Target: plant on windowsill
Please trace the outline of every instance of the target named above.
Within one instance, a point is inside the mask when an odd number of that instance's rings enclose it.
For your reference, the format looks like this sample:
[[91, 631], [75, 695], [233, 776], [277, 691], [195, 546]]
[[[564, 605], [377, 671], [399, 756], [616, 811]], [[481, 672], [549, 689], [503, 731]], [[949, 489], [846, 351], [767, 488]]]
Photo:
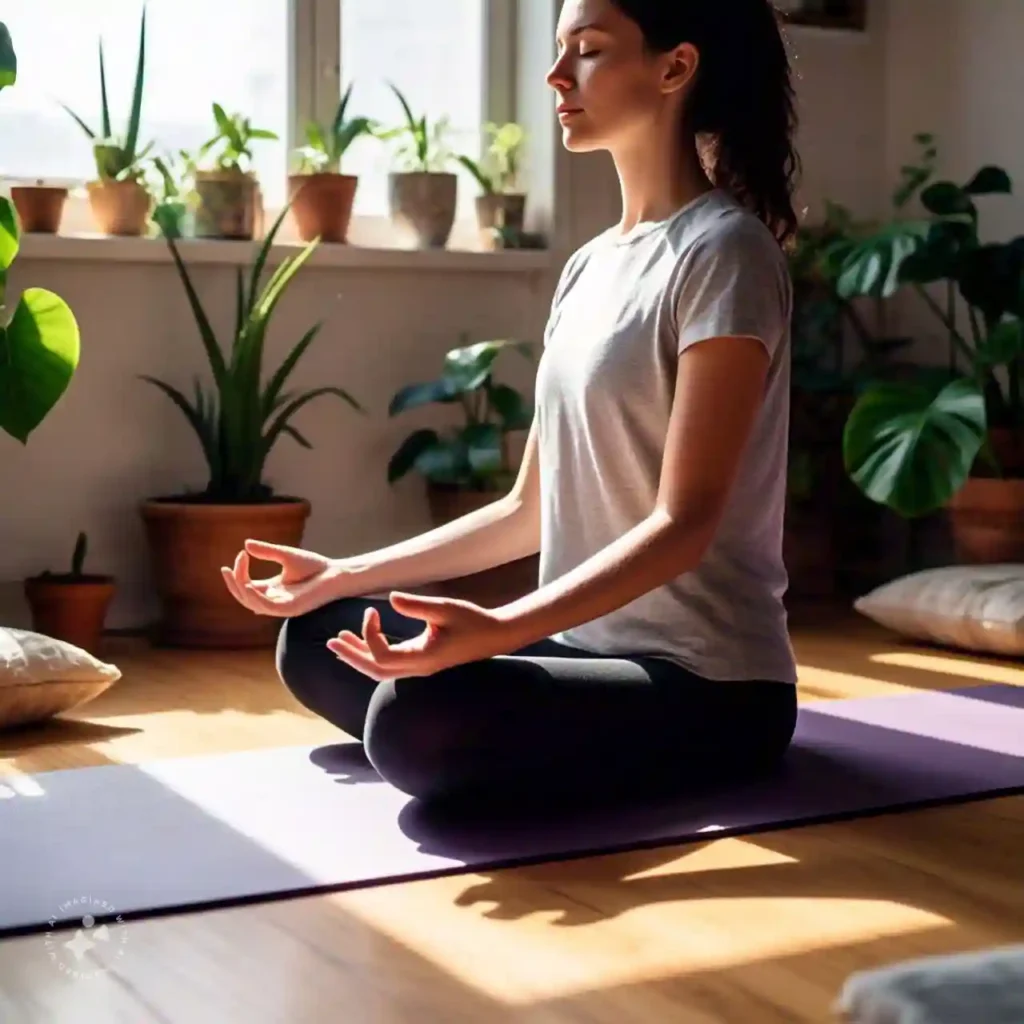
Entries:
[[[910, 286], [941, 323], [948, 339], [948, 366], [922, 368], [914, 381], [881, 383], [862, 394], [845, 427], [844, 456], [849, 475], [868, 497], [911, 519], [945, 508], [949, 516], [958, 559], [968, 563], [1024, 561], [1024, 236], [1005, 242], [981, 243], [977, 196], [1011, 194], [1012, 182], [1002, 167], [984, 166], [964, 185], [933, 179], [935, 148], [932, 136], [922, 135], [916, 139], [926, 150], [923, 164], [905, 168], [904, 203], [917, 195], [930, 217], [899, 220], [836, 250], [841, 294], [888, 297]], [[938, 284], [946, 302], [937, 301], [928, 289]]]
[[85, 133], [92, 144], [97, 173], [97, 179], [87, 183], [89, 201], [94, 221], [103, 235], [140, 236], [145, 233], [152, 201], [145, 182], [146, 158], [152, 147], [152, 142], [140, 148], [139, 138], [144, 88], [146, 53], [146, 8], [142, 11], [137, 63], [130, 114], [125, 135], [114, 137], [108, 102], [103, 43], [99, 41], [99, 68], [101, 95], [101, 126], [98, 134], [66, 104], [61, 104]]
[[307, 125], [306, 144], [297, 151], [298, 170], [288, 178], [293, 213], [300, 238], [307, 242], [319, 237], [322, 242], [346, 244], [359, 177], [341, 173], [343, 157], [357, 138], [372, 135], [372, 122], [366, 117], [345, 118], [354, 84], [350, 84], [343, 95], [331, 124], [324, 126], [314, 122]]
[[[79, 329], [73, 312], [59, 296], [42, 288], [26, 288], [10, 316], [5, 304], [8, 273], [18, 254], [21, 233], [17, 211], [11, 200], [0, 196], [0, 429], [22, 444], [27, 444], [29, 437], [45, 419], [63, 396], [78, 366], [80, 347]], [[17, 82], [17, 59], [8, 29], [0, 21], [0, 91]]]
[[458, 179], [456, 173], [446, 170], [454, 157], [446, 141], [450, 128], [449, 118], [443, 116], [431, 124], [426, 114], [415, 117], [405, 96], [393, 83], [388, 83], [399, 102], [405, 117], [405, 124], [389, 129], [374, 128], [375, 137], [383, 141], [402, 140], [394, 155], [396, 168], [389, 174], [389, 203], [391, 219], [420, 249], [445, 248], [450, 237], [456, 215]]
[[252, 128], [251, 119], [238, 113], [229, 115], [219, 103], [211, 105], [217, 132], [199, 148], [198, 154], [199, 162], [204, 165], [195, 171], [195, 189], [197, 197], [195, 216], [195, 233], [198, 238], [250, 240], [263, 234], [263, 203], [258, 179], [253, 169], [253, 142], [261, 140], [275, 140], [279, 137], [272, 130]]
[[529, 429], [533, 413], [521, 394], [509, 385], [493, 382], [494, 363], [505, 350], [513, 349], [532, 361], [533, 347], [529, 342], [498, 340], [466, 344], [447, 352], [441, 376], [430, 382], [409, 384], [394, 394], [389, 407], [390, 417], [432, 404], [461, 407], [465, 422], [444, 435], [433, 429], [423, 428], [412, 432], [389, 459], [388, 480], [392, 485], [414, 469], [426, 479], [429, 509], [436, 525], [441, 524], [491, 502], [508, 491], [517, 477], [509, 455], [509, 433]]
[[458, 161], [471, 173], [482, 192], [476, 199], [476, 212], [482, 247], [488, 250], [517, 247], [524, 232], [526, 196], [520, 185], [526, 136], [522, 126], [514, 122], [499, 125], [489, 122], [483, 127], [489, 141], [482, 159], [478, 161], [464, 154], [457, 156]]
[[150, 163], [153, 179], [150, 188], [155, 200], [151, 213], [151, 233], [158, 237], [163, 236], [177, 239], [194, 234], [194, 216], [198, 201], [195, 185], [196, 166], [194, 157], [185, 150], [180, 150], [176, 153], [153, 157]]
[[[142, 378], [162, 390], [180, 411], [195, 434], [208, 467], [204, 489], [146, 499], [141, 507], [162, 614], [155, 639], [170, 646], [203, 647], [262, 647], [274, 644], [277, 630], [273, 622], [247, 612], [226, 592], [219, 567], [231, 564], [248, 537], [295, 546], [300, 545], [311, 507], [307, 499], [279, 494], [263, 479], [267, 460], [276, 443], [286, 435], [305, 448], [313, 447], [290, 421], [306, 404], [322, 396], [335, 395], [362, 413], [362, 408], [343, 388], [327, 385], [300, 392], [286, 389], [294, 369], [319, 332], [323, 323], [312, 325], [266, 382], [262, 382], [265, 345], [273, 314], [291, 282], [317, 248], [315, 241], [281, 263], [263, 284], [262, 279], [275, 238], [289, 208], [285, 207], [260, 246], [248, 277], [237, 268], [234, 329], [227, 349], [221, 346], [172, 237], [166, 239], [197, 326], [214, 383], [209, 389], [196, 379], [193, 399], [171, 384], [147, 376]], [[258, 562], [253, 571], [269, 575], [274, 567]]]
[[115, 579], [109, 575], [85, 573], [84, 566], [88, 545], [86, 533], [79, 532], [68, 573], [54, 573], [48, 570], [24, 580], [24, 591], [31, 610], [33, 631], [70, 643], [96, 656], [100, 655], [106, 615], [116, 590]]

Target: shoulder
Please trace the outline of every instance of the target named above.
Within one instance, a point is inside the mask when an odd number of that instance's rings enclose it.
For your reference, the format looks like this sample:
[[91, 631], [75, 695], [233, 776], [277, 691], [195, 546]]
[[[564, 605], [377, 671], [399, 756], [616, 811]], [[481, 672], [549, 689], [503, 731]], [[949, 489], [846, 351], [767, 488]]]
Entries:
[[563, 266], [558, 279], [555, 291], [555, 304], [559, 301], [572, 286], [578, 278], [595, 250], [606, 236], [608, 232], [604, 232], [586, 241], [570, 254]]

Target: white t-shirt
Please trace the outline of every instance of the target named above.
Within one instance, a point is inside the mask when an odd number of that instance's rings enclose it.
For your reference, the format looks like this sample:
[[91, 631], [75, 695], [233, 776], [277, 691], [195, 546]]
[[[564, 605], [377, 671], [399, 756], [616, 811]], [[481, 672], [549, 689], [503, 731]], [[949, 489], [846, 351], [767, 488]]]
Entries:
[[763, 342], [771, 357], [764, 401], [717, 534], [698, 567], [609, 614], [556, 635], [555, 639], [597, 653], [666, 657], [709, 679], [797, 681], [783, 598], [788, 582], [782, 556], [789, 423], [791, 283], [785, 255], [765, 225], [726, 193], [716, 189], [694, 200], [664, 222], [642, 224], [624, 236], [608, 231], [584, 245], [567, 261], [556, 290], [536, 382], [541, 500], [540, 585], [562, 576], [637, 525], [654, 510], [674, 390], [678, 355], [690, 345], [719, 336], [755, 336]]

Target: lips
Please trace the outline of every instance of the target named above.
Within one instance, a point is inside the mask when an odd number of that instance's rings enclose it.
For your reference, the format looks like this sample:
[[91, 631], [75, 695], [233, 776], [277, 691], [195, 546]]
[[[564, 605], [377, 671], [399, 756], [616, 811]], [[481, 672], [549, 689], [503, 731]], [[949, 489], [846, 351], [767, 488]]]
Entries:
[[562, 103], [557, 108], [557, 114], [562, 115], [573, 114], [581, 112], [582, 108], [566, 103]]

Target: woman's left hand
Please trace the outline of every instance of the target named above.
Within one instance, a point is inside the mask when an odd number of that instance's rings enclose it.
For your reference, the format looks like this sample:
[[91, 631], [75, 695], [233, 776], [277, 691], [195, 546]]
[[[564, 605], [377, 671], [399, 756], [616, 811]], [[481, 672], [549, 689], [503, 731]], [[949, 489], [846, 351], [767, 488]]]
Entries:
[[509, 652], [514, 646], [508, 625], [491, 612], [469, 601], [440, 597], [431, 597], [394, 593], [390, 603], [401, 614], [425, 621], [426, 629], [416, 637], [391, 645], [382, 633], [380, 619], [375, 608], [367, 608], [364, 618], [362, 638], [347, 629], [326, 644], [337, 657], [376, 681], [432, 675], [444, 669]]

